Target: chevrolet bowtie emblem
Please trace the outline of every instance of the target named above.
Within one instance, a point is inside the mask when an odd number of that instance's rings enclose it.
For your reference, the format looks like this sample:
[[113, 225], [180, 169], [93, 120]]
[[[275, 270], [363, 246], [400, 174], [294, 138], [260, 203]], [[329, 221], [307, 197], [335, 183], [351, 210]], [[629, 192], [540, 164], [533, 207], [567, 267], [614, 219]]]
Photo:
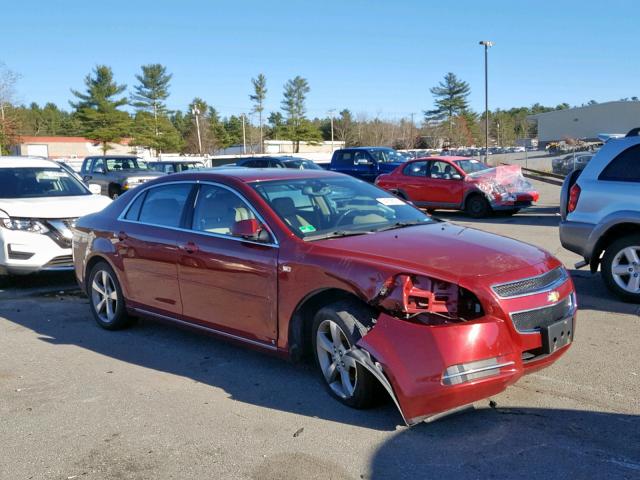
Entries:
[[550, 303], [554, 303], [558, 301], [560, 297], [560, 295], [557, 291], [553, 291], [548, 294], [547, 301]]

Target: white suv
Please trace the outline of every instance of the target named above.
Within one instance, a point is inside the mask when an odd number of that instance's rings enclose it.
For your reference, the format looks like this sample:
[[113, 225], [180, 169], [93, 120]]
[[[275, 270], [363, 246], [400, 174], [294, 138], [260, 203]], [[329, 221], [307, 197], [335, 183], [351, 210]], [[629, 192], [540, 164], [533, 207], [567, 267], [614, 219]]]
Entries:
[[106, 196], [93, 195], [87, 187], [54, 162], [40, 158], [28, 157], [0, 157], [0, 276], [8, 274], [24, 274], [47, 270], [73, 270], [71, 243], [72, 237], [71, 229], [78, 217], [101, 210], [111, 202]]
[[561, 208], [560, 239], [564, 247], [581, 255], [585, 259], [577, 267], [590, 265], [592, 273], [597, 271], [599, 264], [604, 282], [610, 290], [624, 300], [640, 303], [640, 142], [639, 129], [634, 129], [624, 138], [608, 141], [581, 171], [574, 171], [565, 179], [561, 196]]

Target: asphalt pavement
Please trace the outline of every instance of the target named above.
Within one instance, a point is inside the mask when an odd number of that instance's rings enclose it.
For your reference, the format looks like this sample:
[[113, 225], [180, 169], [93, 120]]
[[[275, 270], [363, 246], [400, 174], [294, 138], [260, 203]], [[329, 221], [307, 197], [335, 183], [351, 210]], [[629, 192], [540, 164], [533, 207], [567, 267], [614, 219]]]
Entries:
[[580, 309], [574, 345], [561, 360], [548, 369], [529, 375], [500, 395], [476, 404], [476, 410], [408, 429], [390, 402], [373, 410], [359, 411], [342, 406], [327, 395], [313, 367], [296, 365], [195, 333], [144, 320], [128, 330], [109, 333], [97, 327], [90, 314], [87, 300], [74, 288], [72, 275], [33, 277], [0, 288], [0, 479], [251, 479], [546, 478], [640, 479], [640, 306], [613, 300], [598, 277], [572, 268], [578, 257], [562, 249], [558, 239], [558, 186], [535, 182], [542, 194], [538, 205], [513, 217], [472, 220], [460, 213], [436, 213], [450, 221], [516, 238], [548, 249], [569, 267], [576, 284]]

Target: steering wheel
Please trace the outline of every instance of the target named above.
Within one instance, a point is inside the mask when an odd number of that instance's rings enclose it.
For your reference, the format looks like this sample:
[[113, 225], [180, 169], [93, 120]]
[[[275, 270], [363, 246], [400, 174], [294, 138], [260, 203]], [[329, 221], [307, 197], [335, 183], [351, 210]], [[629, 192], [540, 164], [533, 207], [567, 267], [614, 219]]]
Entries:
[[336, 222], [336, 226], [340, 226], [347, 216], [358, 211], [358, 210], [354, 208], [351, 208], [340, 214]]

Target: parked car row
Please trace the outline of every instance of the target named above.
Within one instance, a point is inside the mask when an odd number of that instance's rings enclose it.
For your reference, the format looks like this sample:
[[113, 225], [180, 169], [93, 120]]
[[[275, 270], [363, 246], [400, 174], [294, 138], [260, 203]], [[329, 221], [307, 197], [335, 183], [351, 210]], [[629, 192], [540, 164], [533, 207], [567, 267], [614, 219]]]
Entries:
[[594, 154], [592, 153], [574, 153], [561, 157], [552, 159], [552, 169], [553, 173], [564, 175], [569, 175], [572, 171], [584, 169], [588, 162], [593, 158]]

